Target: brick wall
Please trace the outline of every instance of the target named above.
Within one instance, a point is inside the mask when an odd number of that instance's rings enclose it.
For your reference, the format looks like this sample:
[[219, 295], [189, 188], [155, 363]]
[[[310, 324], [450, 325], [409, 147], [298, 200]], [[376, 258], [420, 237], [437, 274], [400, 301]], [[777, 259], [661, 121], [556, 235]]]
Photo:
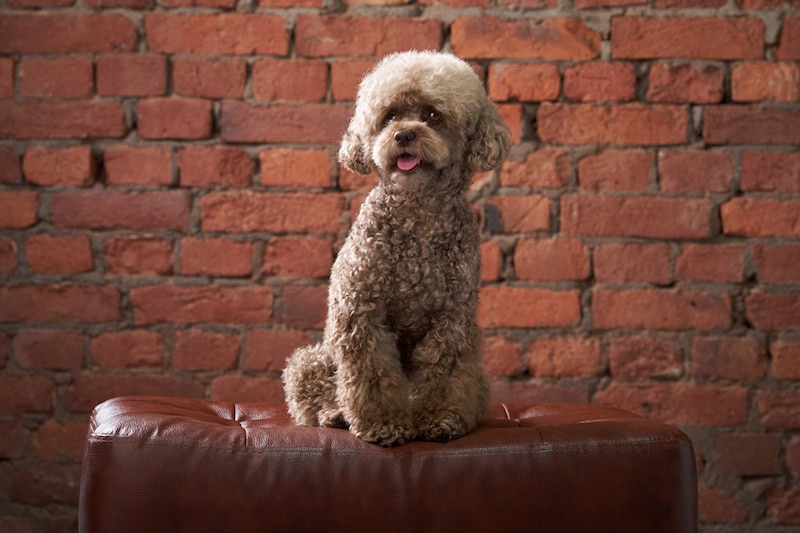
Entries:
[[342, 171], [334, 158], [360, 76], [384, 53], [409, 48], [451, 50], [474, 63], [513, 131], [514, 153], [498, 172], [477, 179], [472, 194], [482, 227], [484, 279], [478, 318], [485, 331], [485, 359], [496, 401], [578, 401], [615, 405], [682, 427], [693, 437], [698, 455], [702, 527], [707, 531], [784, 531], [800, 525], [800, 122], [800, 2], [794, 0], [383, 0], [392, 6], [349, 6], [333, 0], [0, 0], [0, 521], [4, 531], [60, 531], [75, 528], [82, 441], [92, 405], [118, 394], [168, 394], [241, 401], [282, 399], [279, 372], [292, 349], [318, 338], [325, 314], [326, 276], [360, 201], [374, 180]]

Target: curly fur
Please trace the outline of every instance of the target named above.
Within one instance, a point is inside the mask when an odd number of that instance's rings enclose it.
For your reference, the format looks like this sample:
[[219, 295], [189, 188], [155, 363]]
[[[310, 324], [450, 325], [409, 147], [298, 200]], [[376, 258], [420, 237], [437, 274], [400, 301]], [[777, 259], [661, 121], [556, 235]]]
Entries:
[[[331, 274], [327, 318], [322, 343], [297, 350], [289, 359], [283, 376], [290, 414], [301, 425], [349, 428], [358, 437], [387, 447], [415, 439], [441, 441], [457, 438], [475, 428], [487, 410], [489, 393], [481, 362], [481, 340], [475, 317], [480, 277], [479, 233], [465, 195], [473, 173], [498, 167], [509, 149], [510, 133], [469, 65], [451, 55], [432, 52], [406, 52], [385, 57], [360, 84], [353, 118], [342, 141], [338, 157], [348, 169], [363, 174], [376, 171], [380, 184], [369, 194], [334, 264]], [[411, 162], [401, 166], [401, 155]]]

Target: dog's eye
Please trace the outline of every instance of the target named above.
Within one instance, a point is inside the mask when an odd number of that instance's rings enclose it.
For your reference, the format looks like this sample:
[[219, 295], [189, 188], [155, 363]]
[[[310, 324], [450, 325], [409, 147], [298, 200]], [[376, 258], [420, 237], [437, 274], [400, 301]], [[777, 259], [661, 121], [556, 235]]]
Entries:
[[424, 121], [429, 124], [434, 125], [440, 124], [443, 119], [442, 115], [435, 109], [431, 108], [427, 113]]
[[385, 124], [396, 121], [398, 117], [397, 113], [395, 111], [391, 111], [386, 114], [386, 115], [383, 122]]

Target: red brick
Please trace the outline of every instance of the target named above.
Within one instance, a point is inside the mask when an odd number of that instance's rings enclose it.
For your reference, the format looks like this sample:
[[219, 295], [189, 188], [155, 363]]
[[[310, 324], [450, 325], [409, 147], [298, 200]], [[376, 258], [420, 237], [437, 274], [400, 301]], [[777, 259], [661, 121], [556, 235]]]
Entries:
[[249, 242], [238, 242], [229, 238], [202, 238], [186, 237], [180, 241], [181, 250], [180, 254], [181, 274], [187, 275], [242, 277], [252, 274], [253, 250], [253, 244]]
[[298, 348], [312, 344], [312, 337], [305, 332], [290, 330], [255, 329], [248, 333], [247, 338], [246, 362], [245, 368], [249, 371], [281, 372], [286, 365], [286, 359]]
[[612, 243], [595, 246], [593, 259], [595, 280], [600, 283], [620, 283], [643, 282], [666, 286], [672, 279], [670, 268], [670, 253], [669, 246], [664, 243], [641, 244], [637, 243]]
[[[7, 420], [0, 419], [0, 458], [7, 459], [22, 459], [28, 447], [29, 432], [20, 420]], [[1, 527], [3, 522], [0, 522]]]
[[94, 270], [93, 255], [88, 237], [84, 235], [66, 236], [57, 236], [45, 234], [36, 234], [27, 239], [25, 245], [25, 254], [31, 269], [37, 272], [48, 274], [61, 274], [88, 272]]
[[84, 451], [84, 445], [88, 428], [87, 422], [71, 421], [60, 422], [54, 419], [47, 419], [33, 435], [33, 448], [37, 459], [48, 461], [65, 459], [78, 462], [82, 460]]
[[667, 145], [682, 144], [686, 142], [688, 121], [687, 111], [684, 107], [663, 104], [649, 105], [637, 103], [612, 105], [543, 103], [537, 113], [537, 124], [539, 137], [546, 143], [576, 145]]
[[570, 235], [593, 236], [621, 236], [672, 239], [699, 239], [706, 238], [711, 234], [710, 217], [712, 206], [707, 199], [664, 197], [628, 197], [597, 195], [566, 195], [561, 198], [561, 232]]
[[555, 338], [534, 340], [528, 346], [525, 352], [525, 357], [529, 373], [534, 376], [541, 377], [589, 377], [598, 376], [602, 373], [603, 367], [600, 342], [596, 339], [579, 337], [557, 337]]
[[779, 340], [773, 342], [770, 349], [772, 365], [772, 372], [773, 376], [779, 379], [790, 380], [800, 380], [800, 341], [792, 340]]
[[660, 151], [658, 159], [659, 183], [662, 191], [671, 192], [728, 192], [731, 188], [731, 181], [735, 172], [735, 166], [732, 154], [728, 152], [714, 152], [694, 150], [684, 151]]
[[531, 20], [513, 21], [505, 21], [498, 18], [485, 16], [472, 18], [458, 18], [451, 25], [451, 41], [454, 53], [462, 58], [479, 59], [495, 58], [512, 59], [586, 60], [598, 57], [600, 53], [601, 39], [599, 34], [585, 25], [580, 19], [546, 19], [537, 23]]
[[[321, 16], [300, 14], [295, 25], [295, 48], [298, 56], [309, 57], [325, 57], [329, 56], [348, 57], [379, 57], [395, 52], [413, 49], [428, 50], [439, 50], [442, 40], [442, 29], [440, 20], [393, 17], [373, 17], [366, 19], [345, 16], [329, 15]], [[352, 39], [354, 27], [361, 28], [358, 39]]]
[[0, 192], [0, 228], [17, 229], [23, 229], [34, 225], [38, 220], [38, 212], [40, 201], [39, 193], [34, 191], [22, 190], [6, 190]]
[[781, 391], [771, 390], [757, 390], [755, 396], [755, 402], [758, 412], [761, 425], [767, 429], [774, 429], [778, 430], [782, 429], [795, 430], [800, 429], [800, 410], [796, 409], [800, 401], [800, 391], [796, 390], [785, 390]]
[[757, 107], [734, 105], [706, 107], [704, 111], [703, 134], [706, 143], [710, 145], [733, 145], [754, 144], [777, 145], [800, 145], [800, 111], [779, 109], [764, 109]]
[[724, 72], [719, 68], [714, 66], [706, 66], [702, 68], [689, 64], [673, 64], [655, 63], [650, 67], [647, 100], [655, 102], [672, 103], [719, 103], [723, 97]]
[[745, 269], [745, 250], [743, 245], [729, 244], [712, 245], [708, 244], [686, 244], [681, 247], [681, 253], [676, 262], [676, 272], [678, 279], [694, 281], [739, 282], [744, 279]]
[[211, 193], [201, 198], [199, 202], [203, 231], [240, 232], [250, 232], [255, 231], [313, 233], [319, 232], [335, 233], [339, 230], [342, 207], [342, 199], [338, 194], [268, 193], [257, 193], [249, 191], [240, 193]]
[[648, 189], [654, 181], [654, 158], [652, 152], [643, 150], [617, 150], [609, 149], [596, 154], [591, 154], [581, 159], [578, 165], [578, 177], [581, 188], [597, 191], [606, 190], [629, 191], [642, 191]]
[[0, 375], [0, 412], [47, 412], [52, 411], [55, 388], [55, 384], [50, 378], [43, 376], [22, 376]]
[[[0, 322], [112, 322], [120, 319], [120, 294], [116, 288], [106, 285], [96, 285], [64, 283], [53, 285], [10, 285], [0, 286]], [[20, 302], [28, 302], [21, 306]]]
[[599, 101], [629, 101], [635, 99], [636, 94], [636, 75], [633, 63], [621, 62], [599, 62], [581, 63], [566, 69], [564, 76], [564, 96], [568, 99], [582, 102]]
[[158, 98], [141, 100], [138, 105], [137, 111], [139, 136], [146, 139], [204, 139], [211, 136], [212, 126], [212, 110], [210, 101], [197, 99]]
[[595, 289], [593, 293], [592, 308], [595, 329], [633, 329], [682, 330], [694, 329], [701, 330], [710, 330], [729, 327], [731, 323], [731, 301], [728, 294], [718, 294], [696, 290], [670, 290], [642, 289], [620, 290]]
[[333, 262], [333, 254], [330, 241], [322, 239], [288, 237], [286, 238], [276, 238], [268, 242], [265, 246], [262, 261], [264, 273], [269, 276], [325, 278], [329, 276]]
[[177, 332], [172, 355], [172, 366], [177, 369], [200, 370], [231, 370], [237, 366], [241, 341], [239, 333], [229, 333], [192, 329]]
[[106, 183], [110, 185], [170, 185], [172, 181], [172, 158], [171, 149], [167, 147], [133, 147], [125, 145], [117, 145], [106, 148], [104, 155], [104, 164], [106, 172]]
[[584, 384], [555, 384], [542, 381], [538, 379], [533, 379], [528, 381], [508, 380], [495, 380], [490, 383], [492, 401], [510, 403], [545, 403], [554, 402], [559, 403], [563, 402], [570, 403], [587, 403], [589, 398], [588, 387]]
[[519, 104], [500, 104], [497, 107], [499, 113], [506, 125], [510, 128], [511, 134], [511, 141], [512, 145], [521, 143], [523, 119], [523, 107]]
[[168, 54], [251, 55], [285, 55], [288, 50], [288, 39], [284, 18], [272, 15], [233, 13], [180, 13], [152, 13], [146, 16], [144, 24], [147, 42], [151, 51]]
[[336, 61], [331, 64], [331, 90], [334, 100], [339, 101], [352, 101], [356, 98], [358, 86], [361, 80], [375, 65], [375, 61]]
[[551, 239], [523, 240], [518, 243], [515, 251], [514, 262], [517, 278], [523, 280], [546, 281], [583, 280], [589, 277], [590, 271], [588, 247], [578, 238], [563, 238]]
[[327, 92], [328, 65], [323, 61], [309, 60], [260, 60], [253, 64], [252, 79], [252, 87], [253, 95], [256, 100], [280, 101], [303, 101], [316, 102], [324, 100]]
[[9, 57], [0, 58], [0, 98], [12, 98], [14, 95], [14, 77], [15, 63], [13, 59]]
[[246, 187], [250, 185], [255, 169], [255, 163], [246, 152], [239, 148], [223, 146], [206, 147], [202, 146], [188, 146], [178, 152], [178, 162], [180, 170], [180, 182], [182, 186], [193, 187], [206, 187], [216, 185], [222, 185], [228, 187]]
[[764, 331], [776, 331], [794, 329], [800, 329], [800, 293], [791, 293], [785, 294], [754, 291], [745, 297], [745, 306], [746, 316], [754, 328]]
[[691, 8], [722, 8], [727, 2], [727, 0], [654, 0], [654, 7], [659, 9], [680, 8], [688, 9]]
[[81, 331], [73, 330], [49, 329], [23, 329], [18, 332], [14, 338], [14, 348], [15, 360], [21, 368], [32, 369], [67, 370], [82, 368], [83, 363], [83, 354], [84, 336]]
[[20, 159], [13, 147], [0, 146], [0, 184], [16, 184], [20, 183], [22, 176], [20, 168]]
[[[378, 182], [377, 174], [373, 172], [363, 176], [357, 173], [351, 172], [339, 163], [338, 168], [339, 174], [338, 185], [340, 189], [350, 191], [367, 191], [375, 187]], [[363, 198], [356, 201], [351, 202], [351, 205], [360, 204]]]
[[744, 523], [747, 519], [747, 509], [741, 501], [734, 497], [725, 494], [721, 489], [715, 488], [709, 488], [699, 485], [699, 508], [701, 519], [710, 523], [721, 523], [725, 524], [736, 523]]
[[496, 336], [489, 336], [484, 339], [483, 344], [483, 366], [488, 374], [494, 376], [503, 376], [512, 377], [521, 375], [523, 370], [522, 363], [522, 348], [519, 342], [504, 337]]
[[155, 396], [170, 396], [200, 398], [204, 397], [204, 388], [202, 384], [190, 378], [161, 375], [147, 375], [143, 374], [129, 375], [80, 374], [74, 377], [73, 382], [66, 389], [64, 395], [64, 407], [67, 412], [89, 413], [96, 405], [115, 397], [132, 395]]
[[732, 100], [736, 102], [756, 102], [765, 100], [783, 102], [794, 102], [800, 100], [800, 67], [796, 63], [759, 61], [741, 63], [733, 67], [731, 74], [731, 82]]
[[540, 149], [531, 152], [521, 161], [509, 159], [504, 162], [499, 173], [499, 182], [502, 187], [516, 187], [537, 189], [542, 188], [562, 188], [569, 184], [571, 176], [571, 168], [568, 152], [561, 150]]
[[556, 100], [559, 95], [561, 83], [561, 76], [557, 66], [553, 64], [530, 64], [504, 63], [493, 63], [489, 68], [488, 85], [488, 94], [495, 101], [533, 101]]
[[153, 54], [112, 54], [97, 57], [96, 73], [97, 79], [97, 93], [101, 96], [161, 96], [165, 94], [167, 89], [167, 63], [165, 55]]
[[715, 466], [721, 472], [741, 476], [768, 476], [777, 475], [782, 472], [781, 463], [781, 443], [780, 436], [776, 434], [720, 434], [715, 438], [714, 451], [716, 458]]
[[211, 399], [215, 401], [244, 402], [285, 402], [283, 386], [280, 379], [271, 377], [258, 377], [229, 375], [215, 378], [211, 383]]
[[576, 325], [581, 318], [580, 295], [578, 290], [557, 291], [544, 289], [500, 286], [483, 287], [480, 293], [477, 314], [477, 321], [481, 328], [525, 328], [564, 327]]
[[618, 6], [637, 5], [646, 4], [648, 0], [575, 0], [575, 6], [579, 9], [589, 9], [597, 7], [611, 7]]
[[126, 368], [161, 367], [163, 359], [164, 341], [162, 334], [157, 332], [142, 330], [124, 330], [104, 333], [92, 340], [90, 348], [93, 359], [104, 367], [121, 369]]
[[10, 476], [9, 500], [18, 504], [26, 504], [32, 506], [65, 505], [77, 505], [79, 500], [80, 470], [80, 465], [43, 463], [30, 466], [16, 467]]
[[227, 286], [215, 285], [193, 286], [178, 286], [165, 284], [135, 287], [130, 290], [130, 300], [133, 308], [134, 320], [138, 326], [163, 323], [180, 324], [212, 323], [243, 324], [261, 324], [269, 322], [272, 312], [273, 295], [270, 288], [259, 286]]
[[734, 426], [744, 424], [747, 419], [747, 404], [748, 388], [731, 386], [702, 385], [680, 382], [665, 384], [652, 384], [630, 385], [613, 382], [606, 388], [597, 392], [596, 397], [598, 404], [611, 405], [669, 424], [692, 426]]
[[783, 22], [783, 26], [779, 37], [776, 49], [776, 57], [780, 60], [796, 60], [800, 59], [800, 17], [796, 16], [786, 16]]
[[155, 0], [86, 0], [87, 4], [91, 6], [108, 8], [117, 7], [135, 9], [152, 9], [155, 4]]
[[118, 138], [123, 136], [126, 131], [124, 106], [119, 102], [50, 102], [42, 101], [24, 102], [0, 101], [0, 138], [14, 138], [20, 140], [30, 139], [91, 138]]
[[495, 241], [486, 241], [481, 243], [480, 249], [481, 257], [481, 281], [495, 281], [499, 279], [501, 275], [503, 266], [503, 253], [500, 244]]
[[631, 59], [678, 58], [731, 60], [761, 58], [763, 54], [765, 33], [765, 25], [760, 19], [745, 17], [685, 17], [663, 18], [629, 17], [612, 17], [611, 26], [611, 39], [612, 57]]
[[76, 146], [65, 148], [47, 148], [39, 146], [29, 146], [26, 150], [23, 165], [23, 169], [27, 181], [40, 186], [71, 185], [83, 186], [92, 184], [96, 176], [96, 165], [90, 146]]
[[60, 228], [123, 229], [143, 230], [148, 229], [166, 229], [181, 230], [186, 227], [190, 213], [189, 196], [186, 191], [150, 191], [126, 193], [111, 189], [94, 189], [82, 191], [66, 191], [53, 194], [51, 200], [51, 218], [54, 225]]
[[698, 337], [693, 338], [691, 347], [692, 353], [692, 374], [695, 379], [736, 380], [756, 380], [763, 379], [765, 371], [762, 361], [765, 349], [762, 343], [753, 336], [737, 337]]
[[276, 307], [276, 313], [278, 321], [289, 328], [312, 329], [322, 329], [327, 315], [327, 304], [328, 286], [309, 286], [291, 285], [283, 287], [281, 302]]
[[235, 8], [236, 4], [236, 0], [163, 0], [163, 6], [170, 9], [173, 9], [185, 7], [218, 7], [230, 9]]
[[0, 35], [4, 36], [0, 44], [0, 54], [56, 54], [118, 52], [133, 51], [137, 43], [137, 32], [135, 23], [124, 15], [116, 13], [75, 14], [59, 12], [45, 14], [7, 14], [0, 17]]
[[761, 282], [771, 283], [794, 282], [800, 282], [800, 269], [797, 268], [800, 263], [800, 245], [787, 244], [783, 245], [770, 246], [764, 245], [755, 245], [752, 250], [753, 260]]
[[800, 525], [800, 485], [795, 480], [795, 484], [786, 487], [776, 486], [771, 487], [768, 492], [767, 509], [765, 513], [769, 520], [780, 525]]
[[786, 452], [786, 458], [787, 464], [792, 475], [796, 478], [800, 478], [800, 436], [795, 436], [789, 441]]
[[333, 104], [277, 105], [258, 107], [242, 102], [227, 101], [222, 104], [220, 122], [220, 133], [223, 140], [233, 143], [252, 143], [261, 144], [282, 143], [327, 144], [337, 143], [346, 129], [352, 110], [345, 106]]
[[140, 237], [118, 237], [110, 239], [104, 243], [103, 248], [104, 259], [108, 265], [108, 272], [114, 274], [130, 275], [143, 274], [168, 275], [173, 273], [173, 255], [172, 244], [168, 241], [160, 238], [144, 236]]
[[313, 187], [329, 187], [331, 183], [331, 161], [329, 153], [325, 150], [304, 150], [285, 148], [277, 148], [262, 151], [259, 155], [261, 184], [268, 186]]
[[94, 88], [93, 75], [93, 65], [90, 57], [78, 56], [72, 56], [49, 58], [23, 56], [19, 62], [17, 68], [18, 92], [21, 97], [29, 98], [85, 99], [91, 97]]
[[17, 248], [16, 244], [12, 239], [5, 237], [0, 237], [0, 273], [5, 274], [9, 274], [13, 272], [17, 265]]
[[262, 7], [314, 7], [319, 8], [324, 6], [324, 0], [258, 0], [258, 5]]
[[550, 229], [550, 201], [545, 195], [530, 194], [523, 196], [495, 196], [488, 201], [486, 206], [487, 216], [492, 232], [515, 233], [522, 233], [543, 232]]
[[770, 191], [794, 194], [800, 194], [800, 153], [796, 152], [785, 153], [781, 152], [755, 152], [747, 151], [742, 153], [741, 174], [741, 188], [745, 191]]
[[723, 204], [720, 208], [723, 232], [727, 235], [753, 237], [794, 237], [800, 234], [800, 219], [796, 216], [800, 208], [800, 200], [789, 200], [783, 201], [765, 198], [736, 197]]
[[172, 74], [175, 93], [183, 96], [216, 99], [229, 98], [238, 99], [242, 98], [245, 88], [247, 73], [247, 65], [243, 59], [235, 58], [176, 57], [172, 59], [173, 67]]
[[683, 354], [680, 344], [673, 340], [644, 336], [635, 336], [612, 339], [609, 344], [608, 354], [612, 379], [618, 379], [633, 380], [646, 378], [677, 379], [683, 375]]

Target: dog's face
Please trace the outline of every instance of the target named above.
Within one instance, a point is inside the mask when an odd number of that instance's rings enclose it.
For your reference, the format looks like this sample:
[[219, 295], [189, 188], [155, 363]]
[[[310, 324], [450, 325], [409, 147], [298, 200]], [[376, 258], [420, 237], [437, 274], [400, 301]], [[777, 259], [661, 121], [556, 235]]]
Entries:
[[357, 99], [355, 114], [343, 139], [338, 158], [351, 170], [363, 174], [376, 170], [382, 180], [406, 186], [422, 187], [435, 176], [442, 178], [444, 170], [456, 167], [462, 171], [445, 173], [463, 181], [457, 187], [466, 187], [473, 172], [495, 168], [504, 158], [510, 143], [508, 130], [494, 106], [488, 99], [478, 78], [468, 64], [450, 55], [431, 52], [409, 52], [388, 56], [361, 82]]

